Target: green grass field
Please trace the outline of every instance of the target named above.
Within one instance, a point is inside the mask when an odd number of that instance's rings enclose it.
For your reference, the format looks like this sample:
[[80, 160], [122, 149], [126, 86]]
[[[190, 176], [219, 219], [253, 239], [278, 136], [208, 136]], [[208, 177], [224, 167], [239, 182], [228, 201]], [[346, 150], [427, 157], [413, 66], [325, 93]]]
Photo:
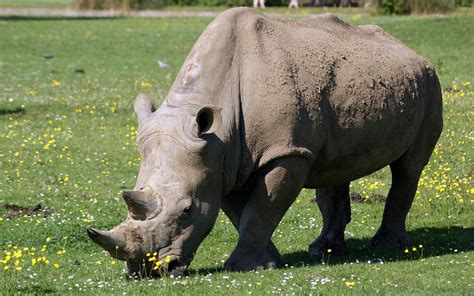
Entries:
[[[219, 216], [213, 231], [200, 247], [186, 277], [135, 281], [123, 274], [123, 266], [87, 238], [84, 227], [91, 225], [106, 230], [126, 218], [126, 208], [120, 196], [121, 189], [133, 187], [138, 168], [139, 157], [134, 141], [136, 134], [136, 119], [132, 109], [133, 98], [140, 92], [152, 92], [161, 102], [188, 52], [210, 19], [190, 18], [84, 20], [0, 18], [0, 204], [11, 203], [28, 206], [40, 203], [55, 213], [50, 217], [22, 215], [15, 219], [7, 219], [7, 209], [0, 209], [0, 266], [0, 294], [152, 294], [179, 295], [184, 294], [368, 294], [426, 294], [463, 295], [474, 294], [474, 249], [473, 126], [474, 98], [473, 77], [474, 17], [468, 15], [425, 17], [375, 17], [352, 15], [345, 18], [355, 24], [378, 24], [435, 64], [444, 88], [444, 131], [429, 165], [425, 169], [407, 224], [413, 243], [408, 250], [379, 251], [369, 248], [369, 240], [380, 224], [383, 203], [353, 203], [353, 218], [346, 231], [350, 253], [341, 257], [331, 256], [310, 257], [306, 252], [307, 246], [319, 233], [322, 223], [316, 205], [311, 201], [314, 191], [304, 190], [275, 232], [273, 240], [283, 255], [288, 266], [277, 270], [246, 273], [227, 273], [222, 270], [223, 262], [236, 244], [236, 233], [224, 214]], [[365, 195], [386, 194], [390, 184], [389, 171], [386, 169], [352, 183], [352, 189]], [[156, 60], [171, 64], [170, 68], [160, 68]]]

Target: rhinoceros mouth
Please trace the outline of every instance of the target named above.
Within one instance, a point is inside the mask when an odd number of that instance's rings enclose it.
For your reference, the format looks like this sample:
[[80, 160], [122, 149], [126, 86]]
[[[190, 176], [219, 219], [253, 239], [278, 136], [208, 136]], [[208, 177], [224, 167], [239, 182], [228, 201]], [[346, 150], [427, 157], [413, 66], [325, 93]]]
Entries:
[[[126, 261], [127, 265], [128, 273], [132, 278], [137, 279], [152, 277], [165, 277], [169, 276], [174, 277], [178, 277], [183, 275], [187, 269], [191, 261], [192, 260], [187, 258], [183, 259], [179, 259], [180, 258], [176, 257], [166, 260], [167, 259], [160, 260], [153, 263], [141, 263], [130, 261]], [[159, 266], [156, 266], [156, 262], [164, 262], [165, 260], [169, 263], [164, 263]]]
[[159, 257], [164, 258], [159, 261], [166, 262], [160, 267], [159, 272], [161, 276], [172, 276], [177, 277], [183, 275], [189, 266], [194, 256], [186, 256], [167, 254]]
[[[154, 277], [165, 277], [167, 276], [178, 277], [183, 275], [187, 269], [189, 265], [192, 260], [192, 257], [186, 257], [182, 258], [175, 256], [167, 256], [162, 259], [156, 261], [152, 263], [140, 263], [131, 261], [127, 261], [128, 272], [131, 276], [135, 278]], [[160, 262], [159, 265], [158, 267], [156, 262]]]
[[170, 260], [170, 261], [167, 266], [163, 267], [165, 268], [164, 273], [165, 271], [168, 276], [173, 276], [175, 277], [182, 276], [188, 267], [191, 261], [191, 259], [186, 258], [180, 259], [176, 257], [175, 257]]

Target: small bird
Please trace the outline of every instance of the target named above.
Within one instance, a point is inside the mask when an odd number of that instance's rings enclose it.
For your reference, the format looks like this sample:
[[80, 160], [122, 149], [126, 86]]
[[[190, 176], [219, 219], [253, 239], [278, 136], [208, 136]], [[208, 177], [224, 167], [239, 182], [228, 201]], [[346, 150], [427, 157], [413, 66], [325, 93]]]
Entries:
[[167, 68], [171, 67], [171, 65], [164, 62], [158, 59], [156, 60], [160, 67], [161, 68]]

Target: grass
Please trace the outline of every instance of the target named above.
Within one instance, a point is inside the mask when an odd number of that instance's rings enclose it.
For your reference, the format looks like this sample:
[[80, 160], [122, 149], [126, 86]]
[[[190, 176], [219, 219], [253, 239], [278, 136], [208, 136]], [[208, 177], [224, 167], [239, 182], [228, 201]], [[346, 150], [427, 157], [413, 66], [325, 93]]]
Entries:
[[[186, 55], [210, 19], [194, 18], [84, 20], [9, 18], [0, 18], [0, 203], [27, 205], [39, 203], [55, 212], [53, 217], [27, 216], [12, 220], [5, 219], [6, 210], [0, 208], [0, 252], [4, 253], [0, 266], [0, 290], [2, 294], [63, 294], [67, 293], [134, 294], [270, 294], [429, 294], [473, 294], [474, 237], [472, 172], [473, 146], [473, 62], [472, 58], [474, 18], [468, 15], [441, 17], [375, 17], [355, 15], [344, 17], [355, 24], [377, 23], [436, 65], [444, 88], [445, 129], [430, 163], [425, 170], [407, 224], [413, 243], [406, 254], [403, 250], [383, 251], [370, 249], [369, 240], [380, 223], [383, 207], [381, 203], [353, 203], [353, 219], [346, 231], [350, 253], [341, 257], [330, 256], [311, 257], [306, 254], [306, 247], [318, 234], [322, 224], [316, 205], [310, 202], [315, 193], [305, 189], [282, 221], [273, 238], [288, 265], [283, 269], [250, 273], [227, 273], [222, 271], [223, 262], [235, 246], [236, 233], [224, 214], [219, 216], [213, 231], [200, 247], [188, 275], [181, 279], [129, 280], [123, 273], [123, 265], [113, 260], [86, 237], [85, 227], [90, 224], [107, 230], [126, 217], [125, 206], [120, 197], [120, 190], [133, 187], [138, 167], [138, 153], [135, 146], [136, 120], [132, 110], [132, 98], [139, 92], [152, 92], [162, 101]], [[390, 183], [388, 170], [384, 170], [352, 183], [352, 190], [364, 194], [386, 194]], [[167, 62], [172, 67], [163, 69], [158, 66], [157, 59]]]

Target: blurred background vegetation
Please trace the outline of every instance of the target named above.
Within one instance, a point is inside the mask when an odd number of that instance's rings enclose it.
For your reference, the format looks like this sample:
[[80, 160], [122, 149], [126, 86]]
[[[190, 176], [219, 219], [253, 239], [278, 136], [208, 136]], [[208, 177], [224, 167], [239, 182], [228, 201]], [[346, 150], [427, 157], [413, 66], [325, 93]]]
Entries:
[[[180, 7], [184, 6], [205, 7], [224, 7], [251, 6], [254, 0], [0, 0], [0, 6], [27, 6], [56, 7], [58, 8], [68, 6], [76, 9], [97, 10], [136, 10], [161, 9], [164, 7]], [[374, 8], [375, 13], [387, 15], [422, 14], [445, 13], [452, 11], [457, 7], [473, 7], [474, 0], [299, 0], [300, 7], [319, 6], [318, 3], [323, 3], [327, 7], [336, 7], [344, 6]], [[287, 6], [290, 0], [266, 0], [265, 4], [270, 7]]]
[[[456, 6], [472, 6], [474, 0], [345, 0], [327, 0], [320, 2], [327, 6], [368, 6], [372, 5], [376, 7], [378, 12], [382, 14], [405, 14], [440, 13], [452, 11]], [[252, 5], [252, 0], [75, 0], [74, 4], [77, 8], [84, 9], [121, 9], [125, 8], [134, 9], [156, 9], [165, 6], [227, 6], [231, 7], [238, 6], [248, 6]], [[288, 5], [288, 0], [265, 0], [267, 6], [284, 6]], [[299, 0], [301, 6], [310, 6], [317, 5], [318, 1], [312, 0]]]
[[413, 14], [436, 13], [443, 13], [451, 11], [457, 6], [464, 6], [469, 7], [473, 5], [474, 0], [377, 0], [375, 4], [379, 13], [384, 14]]

